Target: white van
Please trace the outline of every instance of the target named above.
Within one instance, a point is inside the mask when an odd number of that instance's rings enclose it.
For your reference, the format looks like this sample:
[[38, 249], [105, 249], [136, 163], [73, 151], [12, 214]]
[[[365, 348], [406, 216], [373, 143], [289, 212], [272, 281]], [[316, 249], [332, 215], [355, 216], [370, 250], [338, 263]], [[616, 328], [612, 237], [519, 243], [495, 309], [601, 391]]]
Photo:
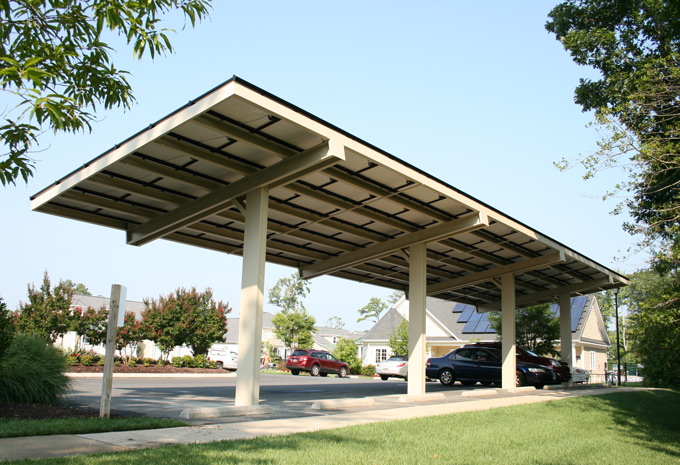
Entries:
[[233, 371], [237, 370], [238, 354], [228, 349], [222, 348], [211, 348], [208, 352], [208, 360], [215, 362], [218, 369], [224, 369]]

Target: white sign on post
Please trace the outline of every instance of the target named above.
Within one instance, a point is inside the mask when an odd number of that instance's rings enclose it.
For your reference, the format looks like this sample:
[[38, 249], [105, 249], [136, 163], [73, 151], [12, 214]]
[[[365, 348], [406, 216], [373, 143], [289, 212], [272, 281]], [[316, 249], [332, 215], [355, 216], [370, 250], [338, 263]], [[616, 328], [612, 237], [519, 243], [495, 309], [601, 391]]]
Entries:
[[103, 376], [102, 393], [100, 405], [100, 418], [110, 418], [110, 412], [112, 385], [113, 371], [115, 352], [115, 345], [118, 326], [123, 326], [124, 322], [126, 295], [126, 287], [118, 284], [114, 284], [111, 289], [111, 293], [105, 351], [105, 360]]

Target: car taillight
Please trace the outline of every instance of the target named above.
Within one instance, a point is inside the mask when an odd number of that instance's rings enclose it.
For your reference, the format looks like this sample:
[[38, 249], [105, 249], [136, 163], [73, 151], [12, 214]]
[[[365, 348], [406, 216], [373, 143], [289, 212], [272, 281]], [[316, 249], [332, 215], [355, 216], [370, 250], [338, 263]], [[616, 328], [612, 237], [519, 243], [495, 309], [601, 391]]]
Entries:
[[401, 367], [406, 365], [405, 361], [404, 363], [401, 363], [397, 365], [397, 367]]
[[429, 358], [426, 362], [426, 366], [430, 366], [431, 364], [430, 360]]

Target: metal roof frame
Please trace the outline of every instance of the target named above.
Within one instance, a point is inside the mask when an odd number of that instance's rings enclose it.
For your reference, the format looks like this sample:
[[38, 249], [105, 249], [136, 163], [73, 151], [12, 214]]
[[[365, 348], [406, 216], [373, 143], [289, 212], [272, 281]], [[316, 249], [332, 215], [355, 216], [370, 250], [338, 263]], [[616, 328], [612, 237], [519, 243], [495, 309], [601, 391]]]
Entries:
[[245, 216], [244, 197], [263, 185], [269, 188], [266, 261], [297, 268], [305, 279], [325, 274], [408, 292], [409, 274], [408, 246], [418, 243], [427, 243], [427, 295], [477, 306], [480, 311], [500, 308], [501, 292], [497, 279], [508, 272], [515, 274], [517, 306], [552, 301], [560, 294], [582, 295], [626, 285], [628, 280], [619, 274], [388, 153], [235, 76], [153, 124], [31, 197], [32, 210], [124, 230], [128, 244], [141, 245], [160, 238], [236, 255], [242, 254]]

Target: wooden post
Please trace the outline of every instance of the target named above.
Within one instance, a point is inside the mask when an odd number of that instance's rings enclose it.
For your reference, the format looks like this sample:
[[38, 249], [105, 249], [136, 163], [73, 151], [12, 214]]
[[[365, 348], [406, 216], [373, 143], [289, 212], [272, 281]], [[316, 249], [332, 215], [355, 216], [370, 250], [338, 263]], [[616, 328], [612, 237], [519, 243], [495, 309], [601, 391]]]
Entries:
[[111, 290], [111, 294], [105, 351], [105, 360], [103, 376], [102, 391], [99, 418], [109, 418], [110, 414], [111, 398], [115, 352], [115, 345], [118, 326], [122, 326], [124, 321], [126, 296], [126, 287], [118, 284], [113, 284]]

